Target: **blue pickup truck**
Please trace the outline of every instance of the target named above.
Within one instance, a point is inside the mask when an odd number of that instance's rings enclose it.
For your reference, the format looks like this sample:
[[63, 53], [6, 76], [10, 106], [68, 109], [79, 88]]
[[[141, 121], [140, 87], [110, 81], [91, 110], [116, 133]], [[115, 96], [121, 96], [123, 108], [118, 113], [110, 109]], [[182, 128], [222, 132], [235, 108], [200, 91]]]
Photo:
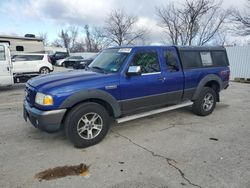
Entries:
[[205, 116], [211, 114], [216, 106], [216, 102], [220, 101], [220, 91], [227, 88], [229, 84], [229, 74], [230, 76], [229, 64], [226, 52], [223, 47], [187, 47], [165, 46], [128, 46], [124, 47], [119, 47], [104, 49], [85, 70], [77, 70], [40, 76], [29, 80], [26, 85], [26, 92], [23, 115], [25, 120], [29, 119], [34, 126], [42, 130], [49, 132], [58, 131], [64, 129], [67, 136], [75, 147], [87, 147], [95, 144], [99, 142], [104, 138], [108, 131], [110, 126], [111, 120], [115, 119], [119, 123], [166, 111], [191, 105], [194, 113], [201, 116]]

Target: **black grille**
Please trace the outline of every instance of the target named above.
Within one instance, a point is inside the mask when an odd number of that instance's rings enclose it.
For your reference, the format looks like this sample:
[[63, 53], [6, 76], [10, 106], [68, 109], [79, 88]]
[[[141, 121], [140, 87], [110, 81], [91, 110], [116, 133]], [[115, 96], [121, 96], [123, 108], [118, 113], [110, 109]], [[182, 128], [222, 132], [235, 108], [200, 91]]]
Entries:
[[26, 86], [25, 90], [26, 94], [26, 96], [25, 97], [30, 106], [34, 106], [36, 93], [35, 89], [30, 86]]

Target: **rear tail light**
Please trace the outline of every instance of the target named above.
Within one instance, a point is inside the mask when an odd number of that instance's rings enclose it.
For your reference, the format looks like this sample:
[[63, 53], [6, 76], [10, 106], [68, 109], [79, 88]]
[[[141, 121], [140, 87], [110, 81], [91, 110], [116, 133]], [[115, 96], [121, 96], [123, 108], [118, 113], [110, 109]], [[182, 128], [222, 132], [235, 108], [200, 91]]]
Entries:
[[48, 56], [47, 56], [49, 64], [50, 63], [52, 63], [51, 58]]
[[227, 77], [228, 82], [230, 79], [230, 73], [231, 73], [229, 69]]
[[221, 71], [220, 74], [220, 75], [224, 77], [226, 81], [229, 81], [230, 79], [230, 70], [223, 70], [225, 71]]

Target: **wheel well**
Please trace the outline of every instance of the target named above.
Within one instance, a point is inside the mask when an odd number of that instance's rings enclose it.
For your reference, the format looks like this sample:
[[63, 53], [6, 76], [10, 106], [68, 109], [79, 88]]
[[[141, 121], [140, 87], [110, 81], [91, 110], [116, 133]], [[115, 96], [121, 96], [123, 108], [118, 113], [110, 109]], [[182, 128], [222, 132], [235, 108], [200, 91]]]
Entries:
[[220, 100], [219, 94], [220, 90], [220, 86], [218, 82], [213, 80], [214, 81], [210, 81], [204, 85], [206, 86], [204, 87], [209, 87], [213, 89], [216, 93], [217, 97], [217, 102], [221, 101]]
[[92, 102], [97, 103], [101, 105], [107, 110], [108, 114], [112, 117], [114, 117], [114, 112], [111, 106], [108, 102], [104, 101], [105, 100], [98, 99], [92, 98], [94, 99], [89, 99], [81, 101], [77, 103], [73, 106], [71, 108], [67, 109], [66, 113], [65, 113], [61, 123], [61, 128], [65, 127], [64, 126], [64, 121], [66, 117], [70, 111], [72, 109], [76, 106], [82, 103], [88, 102]]
[[209, 87], [213, 89], [217, 92], [221, 91], [220, 90], [220, 86], [218, 82], [216, 81], [210, 81], [206, 83], [205, 86], [205, 87]]
[[[106, 109], [110, 116], [114, 117], [114, 112], [110, 104], [107, 102], [103, 100], [99, 99], [88, 99], [90, 100], [86, 100], [88, 101], [97, 103], [101, 105]], [[85, 100], [84, 102], [86, 102]]]
[[101, 105], [106, 109], [110, 116], [114, 117], [114, 112], [111, 106], [108, 102], [104, 101], [105, 100], [98, 99], [92, 98], [94, 99], [89, 99], [81, 101], [77, 103], [73, 106], [67, 110], [67, 112], [69, 111], [76, 106], [82, 103], [88, 102], [92, 102], [97, 103]]

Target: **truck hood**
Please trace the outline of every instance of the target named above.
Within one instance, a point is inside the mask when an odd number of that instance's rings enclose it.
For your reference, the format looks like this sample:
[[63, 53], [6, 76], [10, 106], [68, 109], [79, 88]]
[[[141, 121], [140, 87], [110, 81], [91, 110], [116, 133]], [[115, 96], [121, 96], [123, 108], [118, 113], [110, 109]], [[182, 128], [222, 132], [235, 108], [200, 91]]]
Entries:
[[44, 88], [50, 88], [62, 85], [67, 85], [72, 83], [86, 81], [88, 80], [107, 76], [104, 74], [90, 71], [80, 70], [74, 70], [70, 71], [57, 73], [50, 73], [52, 74], [38, 76], [29, 80], [28, 83], [28, 84], [37, 89]]

